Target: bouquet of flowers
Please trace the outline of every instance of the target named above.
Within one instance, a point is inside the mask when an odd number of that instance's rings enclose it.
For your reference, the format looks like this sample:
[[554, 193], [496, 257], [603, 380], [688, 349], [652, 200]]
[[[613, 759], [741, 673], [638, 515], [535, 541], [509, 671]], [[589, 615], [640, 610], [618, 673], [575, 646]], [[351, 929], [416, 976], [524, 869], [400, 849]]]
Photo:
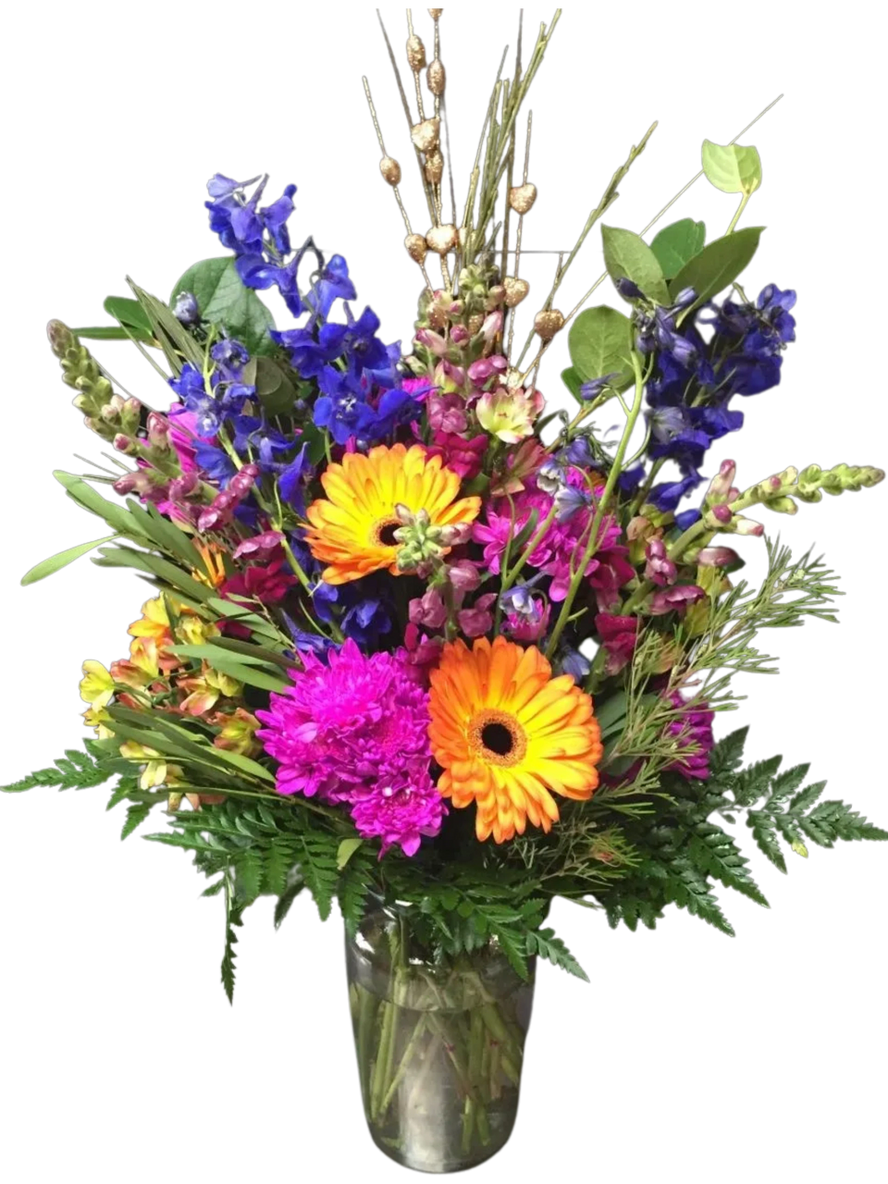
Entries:
[[[521, 233], [538, 191], [529, 179], [531, 127], [518, 117], [557, 23], [558, 13], [508, 78], [498, 71], [460, 215], [449, 163], [439, 9], [432, 9], [432, 52], [409, 24], [405, 84], [389, 43], [427, 210], [411, 222], [366, 80], [366, 99], [421, 289], [414, 333], [405, 346], [387, 343], [373, 309], [361, 306], [345, 259], [290, 231], [296, 186], [269, 200], [265, 175], [242, 182], [217, 173], [208, 184], [209, 225], [226, 253], [190, 266], [163, 301], [130, 281], [132, 295], [105, 300], [113, 325], [73, 329], [53, 320], [48, 339], [87, 426], [109, 450], [88, 474], [55, 473], [68, 495], [105, 525], [102, 537], [71, 547], [26, 574], [28, 584], [93, 551], [97, 565], [132, 568], [152, 584], [123, 658], [83, 663], [86, 745], [5, 789], [93, 787], [112, 780], [109, 808], [126, 802], [125, 838], [151, 817], [150, 840], [183, 848], [223, 900], [228, 924], [221, 979], [232, 997], [237, 926], [260, 894], [275, 895], [278, 925], [299, 893], [310, 892], [324, 920], [337, 900], [345, 922], [351, 1005], [364, 1106], [373, 1137], [387, 1153], [411, 1166], [443, 1171], [481, 1161], [503, 1145], [514, 1119], [536, 958], [586, 976], [545, 918], [556, 895], [603, 912], [612, 926], [653, 926], [673, 904], [731, 935], [716, 889], [730, 888], [766, 905], [733, 833], [742, 820], [770, 862], [786, 871], [784, 851], [888, 836], [778, 757], [743, 768], [744, 728], [714, 741], [715, 713], [734, 707], [733, 674], [774, 669], [758, 631], [834, 618], [835, 574], [809, 552], [798, 559], [756, 517], [873, 486], [885, 475], [871, 466], [791, 467], [744, 485], [731, 460], [710, 471], [709, 445], [743, 426], [743, 400], [774, 391], [795, 332], [795, 291], [747, 278], [762, 229], [744, 223], [763, 171], [755, 147], [703, 142], [703, 173], [734, 201], [720, 237], [689, 216], [641, 235], [603, 221], [652, 127], [619, 166], [526, 325]], [[170, 385], [170, 407], [158, 410], [118, 388], [85, 341], [127, 338]], [[567, 315], [555, 299], [585, 239], [600, 224], [606, 272]], [[570, 413], [547, 404], [536, 382], [551, 341], [567, 331], [571, 365], [561, 376]], [[758, 589], [741, 579], [731, 535], [761, 536], [768, 572]], [[276, 288], [293, 321], [279, 328], [259, 294]], [[613, 303], [584, 307], [609, 276]], [[615, 437], [601, 429], [603, 410], [623, 421]]]

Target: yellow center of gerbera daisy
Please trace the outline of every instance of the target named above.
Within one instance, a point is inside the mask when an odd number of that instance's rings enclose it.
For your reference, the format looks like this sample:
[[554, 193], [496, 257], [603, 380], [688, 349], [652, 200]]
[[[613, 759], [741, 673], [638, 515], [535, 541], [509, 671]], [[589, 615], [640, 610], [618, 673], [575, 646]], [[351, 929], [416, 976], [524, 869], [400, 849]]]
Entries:
[[576, 800], [588, 800], [599, 783], [596, 766], [602, 755], [599, 725], [593, 714], [591, 698], [578, 688], [569, 675], [553, 677], [549, 663], [535, 646], [525, 649], [499, 635], [492, 643], [485, 638], [476, 640], [471, 651], [461, 640], [445, 645], [439, 667], [431, 673], [429, 734], [434, 758], [443, 769], [437, 787], [457, 808], [476, 803], [476, 834], [481, 841], [492, 835], [498, 844], [524, 832], [528, 820], [548, 832], [560, 815], [553, 793]]
[[416, 515], [425, 510], [431, 527], [456, 526], [474, 521], [480, 509], [480, 497], [457, 498], [460, 476], [443, 465], [440, 457], [429, 457], [422, 444], [373, 447], [367, 454], [347, 453], [340, 463], [330, 464], [320, 479], [327, 497], [316, 499], [307, 509], [309, 524], [306, 539], [314, 557], [327, 564], [322, 577], [329, 584], [340, 584], [358, 579], [374, 571], [387, 569], [394, 575], [402, 574], [397, 565], [399, 546], [393, 534], [402, 524], [395, 507], [401, 507]]

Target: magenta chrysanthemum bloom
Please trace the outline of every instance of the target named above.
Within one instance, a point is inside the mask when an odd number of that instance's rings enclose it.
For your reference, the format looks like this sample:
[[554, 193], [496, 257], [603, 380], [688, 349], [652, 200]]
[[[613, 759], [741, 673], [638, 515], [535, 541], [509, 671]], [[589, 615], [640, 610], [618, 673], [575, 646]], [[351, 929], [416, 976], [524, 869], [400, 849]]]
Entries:
[[326, 662], [307, 652], [302, 654], [303, 670], [291, 673], [293, 685], [270, 697], [270, 710], [255, 713], [266, 726], [255, 733], [267, 752], [278, 761], [277, 789], [281, 794], [304, 793], [328, 804], [346, 804], [361, 836], [382, 839], [381, 856], [395, 843], [409, 856], [417, 852], [422, 836], [435, 836], [447, 810], [429, 772], [431, 755], [428, 737], [428, 695], [408, 667], [406, 651], [363, 655], [353, 640], [346, 641], [339, 652], [331, 651]]
[[686, 703], [680, 691], [673, 691], [668, 697], [672, 704], [682, 712], [681, 716], [668, 725], [667, 734], [679, 737], [681, 753], [678, 760], [668, 767], [688, 779], [706, 780], [710, 777], [709, 758], [715, 742], [712, 727], [714, 715], [705, 702], [692, 706]]
[[[552, 578], [547, 594], [554, 603], [566, 599], [571, 577], [571, 560], [578, 548], [585, 547], [593, 514], [591, 506], [581, 506], [565, 520], [554, 519], [528, 559], [528, 564]], [[585, 574], [595, 590], [599, 608], [604, 610], [617, 600], [617, 590], [636, 574], [628, 559], [628, 549], [620, 543], [620, 526], [613, 516], [605, 514], [599, 528], [598, 549], [586, 568]], [[512, 532], [511, 507], [506, 499], [496, 499], [486, 507], [486, 522], [475, 522], [472, 538], [484, 546], [484, 565], [495, 574], [500, 571], [501, 557]], [[514, 534], [518, 534], [536, 509], [539, 523], [545, 520], [553, 506], [553, 495], [543, 491], [532, 478], [525, 483], [525, 489], [513, 498], [515, 514]], [[565, 483], [570, 490], [585, 488], [585, 479], [580, 471], [571, 467], [566, 470]]]

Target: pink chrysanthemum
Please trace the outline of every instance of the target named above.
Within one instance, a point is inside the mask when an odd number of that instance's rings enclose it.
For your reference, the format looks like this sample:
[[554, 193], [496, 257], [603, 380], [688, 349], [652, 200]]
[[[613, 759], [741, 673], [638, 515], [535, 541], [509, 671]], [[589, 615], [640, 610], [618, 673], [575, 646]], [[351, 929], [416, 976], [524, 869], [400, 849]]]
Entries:
[[361, 836], [382, 839], [381, 856], [396, 842], [408, 856], [416, 853], [423, 835], [436, 836], [447, 810], [429, 774], [430, 761], [428, 695], [408, 667], [406, 652], [363, 655], [353, 640], [347, 640], [339, 652], [331, 651], [326, 662], [309, 653], [302, 654], [303, 670], [292, 673], [293, 686], [271, 697], [270, 710], [255, 713], [266, 726], [256, 733], [268, 753], [278, 761], [277, 788], [282, 795], [300, 792], [331, 804], [347, 804]]

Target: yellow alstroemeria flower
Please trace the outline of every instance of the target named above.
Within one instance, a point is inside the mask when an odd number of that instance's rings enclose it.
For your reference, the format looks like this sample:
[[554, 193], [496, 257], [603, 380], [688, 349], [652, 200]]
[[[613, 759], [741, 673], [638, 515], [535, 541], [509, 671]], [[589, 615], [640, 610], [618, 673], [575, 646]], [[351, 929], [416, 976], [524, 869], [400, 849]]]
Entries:
[[170, 623], [164, 599], [162, 595], [145, 602], [142, 607], [143, 616], [137, 621], [131, 624], [128, 631], [134, 638], [151, 638], [158, 645], [170, 641]]
[[99, 710], [109, 703], [114, 693], [114, 681], [109, 671], [99, 662], [95, 660], [86, 660], [82, 666], [84, 676], [79, 685], [81, 698], [95, 710]]
[[249, 756], [257, 752], [260, 746], [253, 736], [259, 725], [259, 720], [243, 708], [238, 707], [231, 715], [218, 714], [212, 722], [222, 727], [213, 742], [215, 747]]
[[204, 644], [210, 639], [220, 635], [220, 631], [216, 625], [203, 619], [195, 614], [188, 614], [181, 618], [177, 626], [177, 638], [186, 644], [193, 645]]
[[234, 698], [242, 692], [242, 685], [239, 681], [220, 671], [213, 669], [204, 661], [200, 676], [178, 680], [178, 686], [189, 692], [186, 698], [180, 705], [180, 710], [194, 716], [202, 716], [212, 709], [221, 697]]
[[90, 706], [83, 714], [83, 718], [87, 726], [94, 728], [98, 739], [105, 739], [109, 737], [113, 734], [106, 725], [111, 721], [110, 715], [102, 709], [97, 710]]
[[163, 786], [173, 787], [184, 782], [184, 773], [181, 767], [175, 764], [168, 764], [165, 756], [154, 749], [134, 741], [126, 741], [120, 748], [120, 755], [126, 759], [145, 763], [139, 782], [140, 788], [148, 790]]
[[149, 682], [159, 676], [158, 651], [158, 643], [153, 637], [136, 637], [130, 645], [130, 662], [146, 675]]

